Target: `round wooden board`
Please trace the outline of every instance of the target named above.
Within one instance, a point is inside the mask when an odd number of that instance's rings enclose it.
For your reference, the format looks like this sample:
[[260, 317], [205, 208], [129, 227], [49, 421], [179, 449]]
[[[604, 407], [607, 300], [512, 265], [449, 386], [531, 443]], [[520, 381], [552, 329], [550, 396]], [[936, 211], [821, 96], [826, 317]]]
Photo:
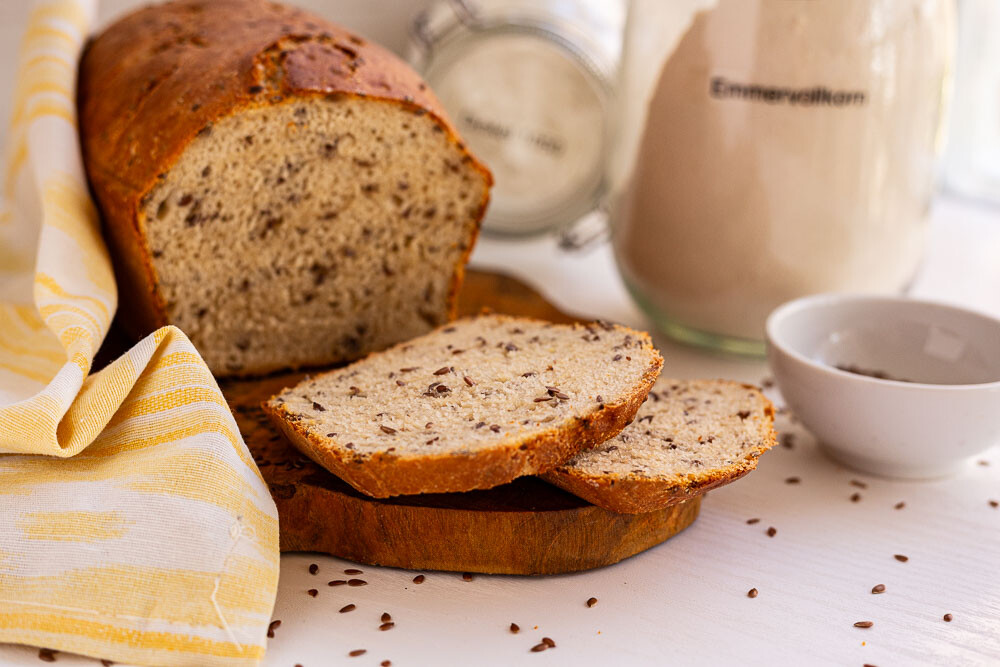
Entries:
[[[288, 374], [221, 384], [246, 442], [268, 484], [278, 508], [281, 551], [318, 551], [366, 564], [416, 569], [509, 574], [553, 574], [590, 569], [614, 563], [665, 541], [691, 524], [698, 515], [701, 497], [651, 513], [632, 515], [613, 513], [590, 504], [536, 478], [524, 478], [490, 490], [448, 494], [432, 494], [378, 499], [368, 498], [303, 456], [272, 426], [259, 407], [263, 400], [300, 380], [306, 373]], [[516, 280], [494, 274], [471, 272], [462, 293], [461, 312], [474, 313], [487, 306], [496, 311], [560, 321], [573, 320], [543, 300], [540, 295]]]

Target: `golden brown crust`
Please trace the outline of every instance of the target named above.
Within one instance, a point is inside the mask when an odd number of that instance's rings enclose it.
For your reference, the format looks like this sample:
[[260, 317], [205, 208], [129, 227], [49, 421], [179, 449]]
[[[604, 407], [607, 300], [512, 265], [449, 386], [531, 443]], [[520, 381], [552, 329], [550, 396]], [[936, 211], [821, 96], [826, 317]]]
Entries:
[[[542, 475], [544, 480], [607, 510], [622, 513], [638, 513], [655, 511], [703, 494], [709, 490], [735, 481], [755, 469], [760, 455], [777, 444], [777, 435], [774, 429], [774, 408], [772, 403], [761, 394], [761, 398], [765, 403], [764, 413], [765, 417], [761, 425], [760, 444], [731, 465], [724, 468], [718, 468], [687, 476], [683, 479], [660, 479], [631, 475], [591, 475], [566, 467], [556, 468]], [[738, 383], [742, 386], [759, 392], [759, 388], [749, 384]]]
[[[88, 45], [81, 62], [78, 100], [82, 149], [88, 174], [102, 212], [123, 296], [122, 319], [135, 334], [144, 333], [167, 323], [167, 309], [159, 290], [144, 231], [143, 201], [199, 132], [210, 131], [211, 125], [244, 109], [279, 104], [306, 97], [341, 96], [368, 97], [430, 115], [484, 180], [479, 219], [487, 206], [492, 176], [462, 143], [437, 99], [416, 73], [392, 53], [306, 11], [260, 0], [182, 0], [143, 8], [119, 20]], [[463, 272], [461, 263], [454, 271], [448, 306], [452, 312]], [[468, 243], [467, 259], [478, 231], [478, 224]]]
[[[336, 475], [363, 493], [376, 498], [423, 493], [456, 492], [492, 488], [522, 476], [541, 474], [565, 462], [581, 450], [595, 446], [616, 435], [632, 421], [656, 380], [664, 360], [654, 348], [648, 334], [623, 327], [614, 328], [632, 335], [654, 354], [653, 362], [644, 372], [633, 393], [620, 403], [602, 405], [567, 428], [546, 430], [528, 440], [518, 438], [466, 456], [451, 455], [408, 457], [380, 454], [363, 458], [347, 455], [343, 449], [331, 447], [328, 439], [305, 428], [283, 403], [276, 401], [277, 395], [262, 405], [265, 412], [297, 448], [322, 467]], [[515, 318], [522, 322], [529, 318]]]
[[361, 563], [409, 569], [528, 575], [554, 574], [606, 566], [649, 548], [682, 531], [696, 519], [701, 498], [656, 512], [633, 515], [611, 513], [530, 476], [493, 489], [466, 493], [428, 494], [380, 499], [367, 497], [305, 458], [279, 433], [260, 409], [261, 402], [286, 385], [302, 381], [302, 373], [251, 381], [220, 382], [246, 443], [274, 499], [280, 522], [280, 547], [283, 552], [317, 551]]

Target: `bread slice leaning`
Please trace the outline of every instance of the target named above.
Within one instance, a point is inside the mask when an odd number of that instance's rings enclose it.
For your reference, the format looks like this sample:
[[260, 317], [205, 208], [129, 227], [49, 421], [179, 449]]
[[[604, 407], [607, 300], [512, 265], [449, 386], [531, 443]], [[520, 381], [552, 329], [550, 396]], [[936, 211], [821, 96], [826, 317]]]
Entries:
[[583, 452], [544, 475], [544, 479], [602, 508], [621, 513], [639, 513], [662, 509], [738, 479], [755, 468], [759, 455], [776, 444], [773, 405], [753, 386], [721, 380], [682, 380], [660, 379], [649, 393], [649, 400], [639, 410], [636, 420], [619, 434], [597, 447]]
[[521, 476], [542, 473], [620, 432], [634, 417], [661, 369], [662, 359], [646, 334], [611, 324], [565, 325], [490, 314], [461, 320], [337, 370], [314, 377], [269, 399], [263, 406], [268, 415], [303, 453], [365, 494], [375, 497], [491, 488]]

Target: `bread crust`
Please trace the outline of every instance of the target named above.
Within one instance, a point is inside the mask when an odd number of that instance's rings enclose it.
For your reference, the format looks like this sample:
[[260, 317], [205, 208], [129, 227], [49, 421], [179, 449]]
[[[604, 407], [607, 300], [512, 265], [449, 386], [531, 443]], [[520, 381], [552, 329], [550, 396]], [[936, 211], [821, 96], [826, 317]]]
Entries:
[[145, 233], [144, 205], [149, 195], [198, 133], [211, 131], [212, 124], [247, 109], [284, 104], [303, 99], [335, 96], [374, 99], [432, 118], [463, 157], [484, 179], [478, 217], [462, 260], [454, 268], [448, 298], [449, 315], [453, 318], [465, 263], [471, 254], [488, 201], [492, 176], [461, 141], [437, 99], [417, 74], [394, 54], [306, 11], [260, 0], [183, 0], [141, 8], [113, 24], [86, 47], [81, 61], [78, 90], [81, 142], [86, 169], [100, 208], [113, 255], [122, 304], [119, 317], [132, 334], [141, 335], [168, 323], [167, 305], [160, 290]]
[[[455, 492], [493, 488], [521, 476], [541, 474], [563, 463], [585, 448], [593, 447], [616, 435], [632, 421], [656, 380], [663, 365], [663, 358], [653, 347], [648, 334], [615, 325], [615, 329], [632, 335], [654, 354], [652, 363], [643, 373], [635, 390], [620, 403], [600, 405], [584, 417], [577, 417], [569, 427], [548, 429], [529, 438], [509, 438], [493, 447], [464, 456], [455, 454], [434, 456], [407, 457], [381, 453], [366, 457], [345, 454], [343, 449], [331, 447], [327, 437], [309, 431], [288, 409], [286, 404], [276, 401], [281, 392], [262, 404], [265, 413], [296, 447], [319, 465], [342, 479], [361, 492], [376, 498], [423, 493]], [[522, 322], [530, 318], [510, 318]], [[572, 325], [583, 329], [585, 325]]]
[[[777, 436], [774, 426], [774, 405], [761, 393], [760, 397], [765, 403], [764, 412], [765, 418], [760, 425], [760, 444], [746, 453], [743, 458], [729, 466], [713, 469], [687, 476], [682, 481], [650, 478], [637, 475], [595, 475], [587, 474], [566, 466], [558, 467], [541, 475], [544, 480], [604, 509], [620, 513], [641, 513], [655, 511], [704, 494], [711, 489], [733, 482], [755, 469], [760, 455], [777, 444]], [[759, 387], [750, 384], [732, 383], [760, 393]]]

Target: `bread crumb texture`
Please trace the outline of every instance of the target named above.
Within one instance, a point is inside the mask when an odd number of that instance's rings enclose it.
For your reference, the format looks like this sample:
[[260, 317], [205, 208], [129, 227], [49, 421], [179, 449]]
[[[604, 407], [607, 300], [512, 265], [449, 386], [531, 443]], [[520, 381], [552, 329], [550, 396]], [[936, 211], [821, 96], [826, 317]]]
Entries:
[[559, 325], [533, 320], [490, 315], [464, 319], [343, 368], [309, 379], [271, 399], [264, 408], [305, 453], [364, 492], [377, 496], [436, 491], [457, 491], [495, 486], [525, 474], [539, 473], [564, 461], [580, 449], [597, 444], [618, 433], [632, 419], [663, 363], [646, 334], [613, 325]]
[[470, 249], [484, 196], [482, 175], [466, 164], [431, 115], [414, 113], [404, 106], [351, 97], [300, 99], [268, 107], [251, 108], [223, 119], [194, 140], [150, 196], [143, 216], [152, 260], [169, 318], [188, 334], [215, 372], [228, 375], [348, 360], [425, 332], [448, 320], [454, 272]]
[[639, 409], [635, 421], [616, 436], [592, 449], [583, 451], [545, 476], [547, 480], [600, 506], [619, 512], [644, 512], [662, 508], [737, 479], [755, 468], [759, 455], [776, 444], [773, 405], [756, 387], [723, 380], [680, 380], [660, 378], [650, 392], [647, 402]]

